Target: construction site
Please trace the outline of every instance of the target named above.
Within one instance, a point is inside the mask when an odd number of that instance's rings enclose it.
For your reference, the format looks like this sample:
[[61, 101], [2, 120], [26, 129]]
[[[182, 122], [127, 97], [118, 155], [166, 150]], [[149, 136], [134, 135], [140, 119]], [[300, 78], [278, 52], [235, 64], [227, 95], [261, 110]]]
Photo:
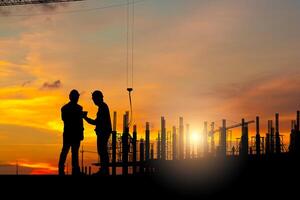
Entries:
[[[178, 126], [172, 126], [172, 131], [168, 131], [166, 119], [161, 116], [161, 130], [157, 133], [153, 133], [147, 121], [146, 128], [141, 139], [137, 139], [137, 128], [134, 124], [131, 131], [129, 125], [129, 111], [123, 115], [123, 133], [116, 132], [117, 112], [113, 116], [113, 133], [109, 142], [110, 176], [91, 176], [91, 166], [84, 166], [84, 153], [94, 153], [81, 149], [82, 173], [86, 175], [78, 177], [68, 176], [64, 177], [54, 176], [9, 176], [4, 179], [8, 187], [16, 181], [20, 183], [27, 181], [33, 182], [34, 187], [41, 187], [38, 183], [46, 181], [55, 182], [62, 193], [65, 186], [89, 190], [96, 192], [99, 185], [103, 190], [108, 192], [115, 188], [119, 191], [115, 196], [125, 197], [131, 189], [142, 195], [147, 194], [150, 199], [160, 195], [171, 197], [194, 198], [199, 197], [208, 198], [223, 195], [233, 196], [235, 198], [244, 193], [248, 192], [249, 197], [254, 198], [258, 195], [265, 197], [277, 197], [281, 195], [294, 196], [297, 192], [295, 181], [299, 178], [299, 152], [300, 132], [299, 127], [300, 111], [296, 111], [295, 120], [291, 120], [290, 141], [288, 145], [283, 143], [283, 136], [280, 132], [280, 120], [278, 112], [274, 115], [274, 120], [268, 120], [268, 132], [262, 134], [259, 117], [250, 121], [242, 119], [240, 123], [229, 126], [226, 125], [226, 119], [222, 120], [222, 126], [217, 127], [212, 123], [204, 122], [204, 128], [202, 134], [203, 141], [197, 148], [190, 144], [190, 138], [189, 125], [184, 126], [184, 120], [181, 116]], [[229, 141], [231, 130], [236, 128], [240, 130], [240, 137], [234, 142]], [[255, 126], [256, 135], [250, 139], [248, 130], [250, 125]], [[77, 185], [75, 180], [81, 180], [86, 185]], [[152, 134], [158, 135], [156, 140], [150, 140]], [[95, 161], [94, 166], [98, 166], [101, 164]], [[289, 189], [290, 193], [286, 194]], [[148, 191], [156, 191], [151, 193]], [[140, 196], [132, 196], [135, 198]]]
[[[183, 199], [191, 197], [200, 197], [207, 198], [226, 195], [230, 198], [242, 199], [248, 197], [259, 200], [260, 194], [267, 199], [281, 196], [297, 195], [300, 167], [300, 110], [296, 111], [290, 123], [289, 134], [281, 132], [281, 114], [276, 112], [270, 120], [262, 121], [259, 115], [254, 119], [241, 118], [238, 123], [228, 119], [216, 121], [203, 121], [196, 125], [204, 129], [197, 132], [192, 131], [191, 126], [183, 117], [178, 117], [178, 124], [170, 124], [165, 116], [161, 116], [159, 128], [152, 130], [150, 121], [144, 123], [144, 128], [137, 127], [134, 120], [132, 95], [135, 90], [133, 85], [135, 34], [134, 30], [135, 20], [134, 7], [135, 3], [144, 1], [133, 0], [110, 6], [95, 8], [100, 9], [115, 7], [127, 7], [126, 31], [126, 78], [127, 83], [125, 92], [128, 97], [129, 107], [125, 113], [112, 112], [112, 132], [108, 143], [109, 161], [109, 175], [103, 176], [93, 176], [93, 168], [101, 168], [101, 162], [98, 153], [82, 145], [79, 152], [80, 176], [69, 176], [68, 169], [66, 175], [62, 177], [57, 175], [43, 175], [35, 176], [27, 175], [16, 176], [12, 175], [0, 177], [0, 182], [5, 183], [5, 188], [14, 188], [17, 184], [20, 190], [28, 191], [33, 188], [50, 194], [50, 188], [58, 192], [64, 193], [67, 185], [74, 194], [79, 191], [83, 192], [87, 195], [104, 193], [114, 197], [143, 199], [148, 198], [162, 198], [163, 194], [169, 197], [179, 197]], [[83, 0], [0, 0], [0, 8], [29, 5], [78, 2]], [[60, 80], [54, 86], [45, 81], [44, 85], [51, 89], [60, 87]], [[91, 154], [96, 155], [96, 159], [91, 163], [86, 161], [86, 156]], [[123, 124], [122, 130], [117, 130], [118, 124]], [[122, 118], [122, 123], [118, 122], [118, 118]], [[18, 164], [15, 172], [18, 175]], [[74, 10], [75, 13], [82, 10]], [[250, 128], [255, 131], [250, 132]]]
[[[169, 162], [193, 161], [209, 158], [223, 159], [230, 158], [245, 160], [261, 160], [270, 159], [278, 157], [296, 157], [299, 153], [299, 115], [300, 111], [297, 111], [296, 119], [291, 121], [290, 143], [288, 145], [283, 143], [283, 136], [279, 130], [279, 112], [274, 115], [274, 125], [272, 120], [268, 120], [267, 133], [261, 133], [260, 128], [260, 118], [257, 116], [255, 120], [247, 121], [243, 118], [240, 123], [229, 126], [226, 126], [226, 119], [222, 120], [222, 126], [216, 128], [213, 121], [208, 128], [208, 122], [204, 122], [204, 130], [197, 136], [191, 134], [189, 130], [189, 124], [184, 125], [184, 119], [180, 117], [178, 126], [172, 126], [172, 131], [168, 131], [165, 118], [161, 116], [161, 130], [157, 133], [151, 132], [149, 122], [146, 122], [146, 129], [141, 139], [137, 140], [137, 125], [133, 125], [131, 132], [128, 125], [129, 116], [129, 112], [126, 112], [123, 117], [124, 128], [122, 133], [116, 132], [117, 114], [118, 113], [114, 112], [112, 137], [109, 143], [110, 166], [111, 168], [110, 172], [111, 176], [120, 175], [149, 174], [159, 172], [159, 166]], [[89, 176], [91, 166], [84, 166], [84, 150], [81, 149], [82, 172]], [[235, 142], [232, 138], [232, 129], [240, 129], [240, 137], [235, 138]], [[255, 136], [249, 137], [248, 128], [251, 125], [255, 126], [256, 132]], [[191, 144], [193, 137], [203, 138], [196, 144]], [[155, 140], [150, 139], [153, 135], [157, 136]], [[94, 165], [99, 165], [99, 163], [94, 163]], [[140, 137], [143, 134], [139, 133]]]

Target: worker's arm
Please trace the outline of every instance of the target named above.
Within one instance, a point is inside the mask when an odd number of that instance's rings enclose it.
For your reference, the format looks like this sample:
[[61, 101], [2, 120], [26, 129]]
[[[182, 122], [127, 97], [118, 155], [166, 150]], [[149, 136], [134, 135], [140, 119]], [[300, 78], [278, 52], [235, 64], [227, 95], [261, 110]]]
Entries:
[[87, 122], [92, 125], [96, 125], [96, 120], [86, 117], [83, 118], [87, 121], [85, 122]]
[[87, 112], [84, 112], [83, 116], [83, 120], [84, 118], [86, 122], [93, 125], [96, 125], [96, 120], [98, 119], [92, 119], [87, 116]]
[[93, 125], [96, 125], [96, 120], [86, 117], [84, 118], [89, 124]]

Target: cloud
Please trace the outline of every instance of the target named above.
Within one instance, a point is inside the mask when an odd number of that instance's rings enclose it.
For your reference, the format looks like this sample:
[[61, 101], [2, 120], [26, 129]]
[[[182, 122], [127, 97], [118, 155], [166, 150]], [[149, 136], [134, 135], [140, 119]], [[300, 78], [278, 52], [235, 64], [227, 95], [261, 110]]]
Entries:
[[62, 84], [60, 80], [57, 80], [53, 82], [48, 83], [50, 82], [45, 82], [42, 87], [42, 89], [56, 89], [61, 88]]
[[57, 174], [57, 167], [55, 167], [52, 165], [48, 163], [39, 163], [24, 161], [19, 161], [18, 163], [14, 162], [0, 164], [0, 174], [12, 175], [16, 174], [16, 168], [18, 165], [18, 173], [19, 175], [26, 174], [36, 175], [49, 174]]
[[[0, 7], [0, 16], [7, 16], [22, 15], [26, 16], [28, 14], [29, 16], [33, 14], [44, 14], [51, 13], [61, 8], [66, 8], [68, 5], [68, 3], [62, 2], [58, 3], [45, 3], [41, 4], [29, 5], [18, 7], [14, 6]], [[24, 6], [26, 9], [23, 9]], [[24, 11], [25, 10], [25, 12], [21, 12]]]
[[[16, 164], [14, 163], [5, 163], [0, 165], [0, 174], [5, 175], [15, 175], [16, 173]], [[32, 170], [31, 168], [20, 166], [18, 166], [18, 174], [31, 174]]]
[[43, 174], [53, 174], [57, 173], [57, 167], [52, 166], [48, 163], [35, 163], [25, 162], [21, 162], [17, 164], [22, 167], [26, 167], [32, 169], [31, 174], [36, 174], [34, 175]]
[[24, 87], [30, 84], [32, 81], [27, 81], [23, 82], [21, 86]]
[[254, 116], [258, 114], [263, 114], [267, 116], [273, 116], [274, 112], [278, 112], [289, 115], [299, 108], [300, 94], [296, 91], [299, 91], [300, 79], [300, 72], [289, 73], [281, 71], [280, 73], [276, 73], [264, 77], [256, 78], [242, 82], [236, 83], [229, 83], [214, 87], [211, 91], [207, 92], [206, 95], [216, 99], [223, 99], [219, 101], [221, 110], [220, 111], [232, 116], [243, 115]]
[[26, 81], [26, 84], [28, 84], [28, 80], [33, 80], [37, 78], [28, 70], [27, 66], [18, 64], [0, 59], [0, 77], [1, 81], [0, 82], [0, 86], [6, 86], [19, 85], [23, 85]]
[[11, 13], [11, 11], [5, 8], [0, 7], [0, 16], [9, 16]]

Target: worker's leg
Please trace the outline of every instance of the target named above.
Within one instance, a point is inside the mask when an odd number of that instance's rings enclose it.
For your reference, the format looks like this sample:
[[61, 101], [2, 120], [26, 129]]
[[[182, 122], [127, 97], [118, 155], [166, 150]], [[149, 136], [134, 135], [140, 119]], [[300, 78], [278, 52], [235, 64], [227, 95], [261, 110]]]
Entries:
[[[98, 155], [100, 159], [100, 162], [101, 164], [103, 159], [101, 146], [100, 140], [101, 142], [101, 138], [97, 133], [97, 149]], [[100, 170], [103, 168], [99, 167], [99, 170], [96, 174], [100, 175]]]
[[64, 174], [65, 163], [67, 156], [68, 153], [70, 148], [70, 144], [64, 142], [63, 145], [60, 156], [59, 163], [59, 175], [64, 175], [65, 173]]
[[100, 141], [100, 137], [101, 136], [97, 135], [97, 150], [99, 158], [100, 158], [100, 162], [102, 162], [101, 151]]
[[109, 174], [109, 166], [108, 168], [109, 160], [108, 149], [107, 149], [109, 137], [111, 135], [102, 135], [101, 134], [100, 139], [98, 135], [99, 141], [100, 154], [101, 164], [101, 168], [102, 166], [101, 172], [102, 170], [105, 174]]
[[74, 175], [78, 175], [80, 174], [79, 159], [78, 160], [79, 152], [80, 142], [75, 142], [77, 143], [72, 144], [72, 174]]

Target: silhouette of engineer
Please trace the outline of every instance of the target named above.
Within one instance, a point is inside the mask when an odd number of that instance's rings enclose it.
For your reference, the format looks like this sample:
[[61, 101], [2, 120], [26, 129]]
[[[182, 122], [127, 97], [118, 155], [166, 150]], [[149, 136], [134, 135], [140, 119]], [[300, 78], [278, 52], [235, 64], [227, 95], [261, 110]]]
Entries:
[[83, 123], [83, 115], [82, 106], [78, 105], [79, 96], [79, 92], [76, 90], [72, 90], [69, 95], [70, 102], [65, 105], [61, 108], [61, 116], [64, 123], [63, 140], [63, 145], [59, 161], [59, 175], [64, 175], [65, 162], [67, 157], [67, 155], [71, 147], [72, 155], [72, 175], [80, 175], [80, 170], [78, 158], [80, 143], [83, 139], [83, 134], [84, 130]]
[[112, 132], [110, 113], [108, 105], [103, 101], [103, 96], [102, 92], [97, 90], [92, 93], [92, 99], [95, 105], [98, 106], [98, 110], [96, 119], [92, 119], [87, 117], [87, 113], [85, 113], [84, 118], [88, 123], [96, 126], [95, 130], [97, 137], [97, 150], [100, 157], [101, 165], [101, 167], [99, 171], [95, 174], [93, 175], [109, 175], [109, 158], [107, 146], [108, 145], [108, 141]]

